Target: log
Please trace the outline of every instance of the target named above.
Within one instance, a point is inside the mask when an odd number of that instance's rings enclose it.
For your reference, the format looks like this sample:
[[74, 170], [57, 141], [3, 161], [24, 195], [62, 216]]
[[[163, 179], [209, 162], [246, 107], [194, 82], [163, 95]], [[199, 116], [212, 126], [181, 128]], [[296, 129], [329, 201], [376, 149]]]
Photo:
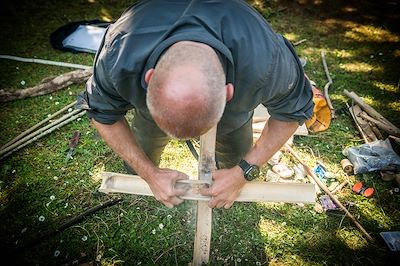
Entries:
[[352, 107], [350, 107], [346, 102], [346, 105], [353, 119], [353, 120], [355, 123], [357, 129], [360, 133], [365, 143], [368, 143], [369, 141], [366, 135], [363, 131], [359, 124], [358, 123], [355, 115], [353, 111]]
[[359, 116], [362, 112], [361, 108], [357, 105], [355, 105], [351, 107], [352, 113], [353, 111], [355, 121], [357, 125], [361, 128], [362, 131], [365, 135], [367, 139], [366, 143], [373, 142], [371, 141], [375, 141], [378, 139], [374, 133], [368, 122], [363, 119]]
[[350, 98], [357, 104], [366, 112], [373, 118], [386, 124], [393, 128], [398, 128], [389, 121], [373, 108], [363, 101], [356, 93], [347, 91], [348, 90], [344, 90], [344, 94]]
[[381, 122], [375, 119], [368, 115], [364, 112], [363, 112], [359, 114], [360, 117], [364, 119], [369, 121], [374, 124], [381, 129], [388, 133], [388, 134], [400, 137], [400, 129], [399, 129], [396, 127], [392, 127], [389, 125]]
[[56, 91], [60, 90], [71, 85], [75, 83], [82, 83], [86, 81], [92, 74], [92, 69], [85, 70], [77, 70], [66, 73], [56, 77], [49, 81], [45, 82], [33, 87], [28, 88], [15, 91], [9, 91], [4, 89], [0, 90], [0, 102], [7, 102], [15, 100], [47, 94]]

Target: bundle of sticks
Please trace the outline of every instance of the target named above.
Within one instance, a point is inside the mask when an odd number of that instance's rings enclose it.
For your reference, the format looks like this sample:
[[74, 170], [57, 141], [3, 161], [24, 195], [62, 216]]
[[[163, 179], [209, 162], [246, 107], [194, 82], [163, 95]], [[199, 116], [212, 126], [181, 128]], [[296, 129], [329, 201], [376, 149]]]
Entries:
[[[83, 110], [72, 110], [72, 107], [77, 103], [74, 101], [48, 117], [20, 134], [16, 137], [4, 145], [0, 149], [0, 160], [8, 156], [24, 147], [33, 142], [43, 137], [57, 129], [82, 116], [87, 112]], [[66, 112], [67, 113], [63, 115], [62, 114]], [[49, 123], [45, 125], [48, 121]], [[63, 116], [59, 117], [61, 115]]]
[[344, 90], [344, 94], [350, 98], [355, 103], [351, 106], [347, 106], [354, 120], [358, 130], [366, 143], [368, 143], [380, 139], [384, 139], [384, 134], [380, 131], [384, 131], [388, 135], [400, 137], [400, 129], [398, 128], [373, 108], [362, 100], [356, 93]]

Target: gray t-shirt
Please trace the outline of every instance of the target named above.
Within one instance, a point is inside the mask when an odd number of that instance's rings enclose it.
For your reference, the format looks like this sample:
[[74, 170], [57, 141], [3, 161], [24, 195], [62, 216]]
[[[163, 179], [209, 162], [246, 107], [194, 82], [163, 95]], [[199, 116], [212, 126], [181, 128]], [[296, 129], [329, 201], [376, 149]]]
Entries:
[[140, 2], [128, 8], [116, 22], [109, 26], [94, 62], [94, 73], [87, 83], [86, 91], [80, 95], [80, 102], [84, 102], [88, 111], [88, 116], [101, 123], [111, 124], [117, 121], [132, 107], [146, 112], [146, 85], [144, 75], [148, 69], [155, 67], [159, 58], [168, 47], [177, 42], [182, 40], [201, 42], [213, 47], [220, 56], [227, 78], [227, 83], [233, 83], [235, 89], [233, 99], [227, 103], [223, 116], [218, 125], [218, 134], [228, 133], [240, 127], [252, 117], [253, 111], [260, 103], [266, 106], [271, 116], [276, 119], [284, 121], [297, 121], [301, 124], [312, 115], [313, 106], [311, 86], [305, 77], [298, 58], [289, 42], [280, 35], [273, 32], [270, 26], [261, 15], [245, 2], [239, 0], [201, 1], [203, 0], [181, 1], [152, 0]]

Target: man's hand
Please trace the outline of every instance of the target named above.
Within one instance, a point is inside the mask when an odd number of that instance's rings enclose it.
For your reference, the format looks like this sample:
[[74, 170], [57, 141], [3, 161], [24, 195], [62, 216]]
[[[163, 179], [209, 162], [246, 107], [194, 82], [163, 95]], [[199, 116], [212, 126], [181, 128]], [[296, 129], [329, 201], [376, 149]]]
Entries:
[[183, 202], [180, 196], [184, 195], [189, 188], [189, 186], [185, 187], [175, 188], [175, 185], [178, 180], [188, 179], [187, 175], [181, 172], [175, 170], [167, 169], [163, 169], [157, 168], [157, 170], [152, 173], [152, 178], [148, 179], [148, 183], [156, 199], [164, 204], [166, 207], [171, 208]]
[[243, 172], [238, 165], [234, 167], [229, 169], [214, 170], [213, 175], [213, 183], [211, 187], [201, 189], [200, 193], [205, 196], [211, 196], [208, 206], [211, 208], [218, 208], [225, 207], [226, 209], [231, 207], [236, 199], [239, 195], [241, 190], [247, 181], [244, 179]]

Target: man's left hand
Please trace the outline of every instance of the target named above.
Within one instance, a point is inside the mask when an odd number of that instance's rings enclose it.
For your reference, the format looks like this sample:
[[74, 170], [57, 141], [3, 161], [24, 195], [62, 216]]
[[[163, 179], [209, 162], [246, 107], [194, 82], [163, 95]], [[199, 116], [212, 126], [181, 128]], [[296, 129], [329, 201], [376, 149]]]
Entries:
[[236, 199], [239, 195], [241, 190], [246, 182], [242, 171], [239, 166], [235, 166], [235, 167], [228, 169], [215, 170], [213, 173], [213, 184], [208, 188], [202, 188], [200, 193], [205, 196], [210, 196], [211, 198], [208, 204], [209, 208], [219, 208], [223, 207], [226, 208], [230, 208], [233, 204]]

